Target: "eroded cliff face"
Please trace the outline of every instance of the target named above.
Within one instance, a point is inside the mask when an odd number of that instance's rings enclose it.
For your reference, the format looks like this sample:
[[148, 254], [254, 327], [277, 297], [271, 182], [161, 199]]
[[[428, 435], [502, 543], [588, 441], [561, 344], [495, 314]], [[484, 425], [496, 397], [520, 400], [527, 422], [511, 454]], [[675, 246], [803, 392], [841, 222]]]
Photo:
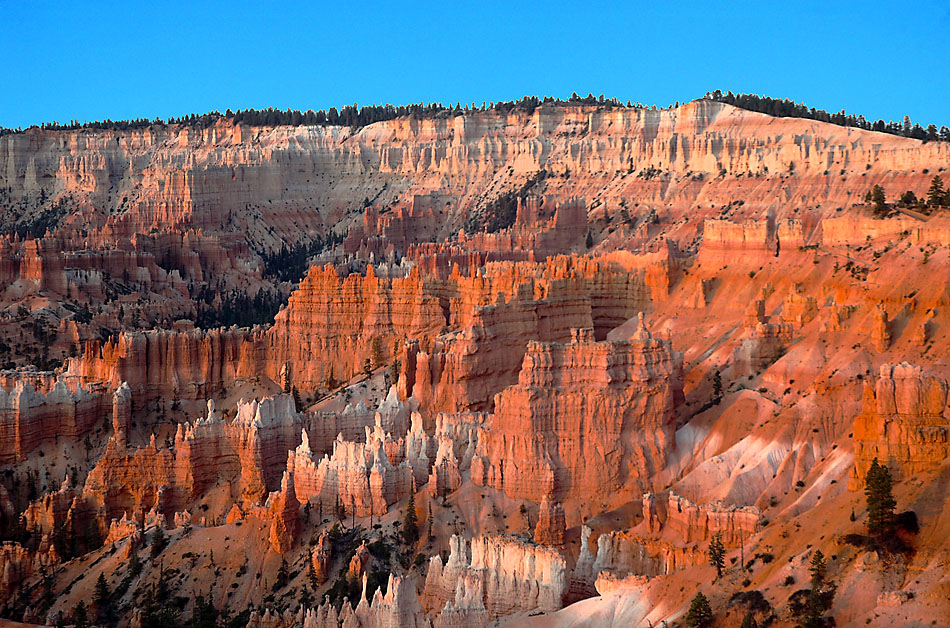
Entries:
[[888, 467], [897, 481], [940, 467], [950, 453], [950, 420], [946, 418], [948, 386], [943, 378], [924, 375], [921, 368], [905, 363], [897, 365], [882, 365], [876, 382], [866, 384], [862, 412], [855, 418], [854, 427], [855, 451], [855, 466], [851, 481], [854, 486], [862, 485], [868, 469], [875, 458]]
[[574, 329], [570, 344], [529, 342], [518, 384], [498, 393], [490, 429], [482, 431], [472, 467], [473, 481], [502, 490], [511, 496], [536, 500], [588, 497], [597, 491], [646, 486], [649, 478], [665, 465], [665, 457], [673, 450], [674, 408], [682, 396], [682, 357], [673, 350], [670, 341], [653, 338], [640, 317], [638, 329], [630, 339], [622, 342], [596, 342], [592, 329]]
[[36, 391], [29, 381], [20, 380], [8, 391], [0, 386], [0, 463], [9, 464], [25, 458], [43, 445], [53, 444], [61, 437], [67, 442], [78, 443], [96, 427], [100, 425], [102, 415], [106, 413], [108, 396], [98, 385], [92, 390], [87, 390], [80, 386], [73, 392], [61, 381], [57, 381], [47, 393]]
[[454, 535], [451, 541], [451, 552], [444, 566], [439, 555], [431, 558], [424, 593], [425, 602], [428, 607], [442, 610], [439, 616], [444, 625], [451, 625], [462, 616], [471, 615], [470, 622], [482, 619], [486, 612], [489, 619], [517, 612], [537, 610], [544, 612], [559, 609], [567, 589], [566, 565], [563, 557], [555, 550], [513, 538], [497, 537], [480, 537], [469, 541]]
[[[109, 238], [166, 229], [239, 230], [258, 242], [293, 241], [295, 232], [319, 232], [365, 196], [383, 202], [426, 195], [459, 226], [461, 213], [471, 211], [492, 183], [504, 186], [543, 169], [558, 176], [570, 172], [569, 180], [548, 182], [548, 190], [574, 189], [574, 196], [588, 198], [611, 182], [610, 199], [629, 198], [684, 207], [699, 202], [721, 206], [741, 197], [751, 211], [793, 203], [811, 207], [817, 202], [845, 204], [859, 200], [874, 180], [922, 192], [926, 183], [917, 166], [947, 161], [947, 146], [798, 119], [782, 119], [740, 110], [725, 104], [700, 100], [669, 110], [626, 109], [600, 110], [595, 106], [541, 107], [532, 114], [486, 111], [439, 119], [400, 119], [371, 125], [357, 131], [336, 127], [249, 127], [222, 122], [208, 128], [158, 127], [126, 131], [29, 132], [0, 138], [0, 187], [8, 188], [9, 199], [27, 200], [38, 207], [67, 195], [78, 208], [67, 220]], [[3, 217], [10, 223], [21, 211], [10, 206]], [[447, 223], [431, 235], [446, 235]], [[871, 164], [871, 180], [863, 176]]]

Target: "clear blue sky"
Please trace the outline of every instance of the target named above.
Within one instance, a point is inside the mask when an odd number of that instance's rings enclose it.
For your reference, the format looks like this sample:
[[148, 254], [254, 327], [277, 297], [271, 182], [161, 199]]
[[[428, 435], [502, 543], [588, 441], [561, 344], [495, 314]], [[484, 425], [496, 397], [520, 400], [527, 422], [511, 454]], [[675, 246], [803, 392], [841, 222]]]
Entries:
[[48, 121], [168, 117], [217, 110], [272, 106], [305, 110], [350, 104], [499, 101], [530, 95], [603, 94], [659, 106], [692, 99], [716, 88], [789, 98], [831, 111], [843, 109], [874, 119], [897, 120], [908, 114], [918, 123], [950, 124], [950, 2], [856, 2], [844, 8], [825, 2], [556, 2], [368, 2], [298, 3], [241, 2], [67, 3], [0, 0], [0, 126], [13, 127]]

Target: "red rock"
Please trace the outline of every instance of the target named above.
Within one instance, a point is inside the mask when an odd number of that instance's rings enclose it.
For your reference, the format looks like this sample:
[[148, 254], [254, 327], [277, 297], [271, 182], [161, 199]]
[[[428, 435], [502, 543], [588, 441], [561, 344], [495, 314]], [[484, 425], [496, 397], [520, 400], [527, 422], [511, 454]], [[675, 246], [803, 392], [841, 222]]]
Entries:
[[862, 412], [854, 419], [855, 464], [850, 483], [852, 488], [860, 487], [874, 458], [887, 465], [896, 481], [911, 477], [936, 467], [950, 455], [950, 421], [946, 417], [948, 398], [948, 383], [942, 378], [924, 375], [920, 367], [903, 363], [899, 365], [882, 365], [876, 384], [867, 383], [865, 387]]
[[107, 398], [98, 387], [88, 389], [81, 386], [72, 391], [60, 380], [47, 392], [38, 392], [29, 381], [18, 379], [11, 389], [0, 388], [0, 462], [8, 464], [24, 458], [44, 444], [51, 444], [59, 438], [78, 444], [96, 425], [108, 406]]
[[[629, 341], [596, 342], [590, 329], [575, 329], [571, 344], [530, 343], [517, 384], [499, 393], [490, 429], [480, 431], [477, 450], [472, 466], [473, 481], [505, 491], [512, 497], [539, 501], [546, 496], [553, 499], [578, 498], [589, 499], [592, 495], [645, 484], [645, 480], [662, 468], [673, 443], [674, 407], [681, 395], [682, 357], [673, 351], [669, 340], [653, 339], [641, 320], [639, 329]], [[591, 458], [600, 461], [595, 465], [586, 464]]]
[[560, 548], [564, 546], [564, 539], [566, 527], [564, 510], [560, 503], [552, 503], [546, 494], [542, 500], [539, 512], [539, 519], [534, 534], [535, 542]]
[[299, 504], [295, 494], [292, 472], [285, 472], [279, 491], [271, 494], [266, 505], [268, 513], [272, 520], [269, 538], [272, 548], [279, 554], [285, 553], [293, 547], [298, 528]]
[[315, 579], [318, 584], [322, 584], [328, 581], [330, 576], [329, 569], [332, 556], [332, 543], [330, 539], [328, 530], [324, 530], [318, 539], [317, 543], [311, 553], [311, 562]]

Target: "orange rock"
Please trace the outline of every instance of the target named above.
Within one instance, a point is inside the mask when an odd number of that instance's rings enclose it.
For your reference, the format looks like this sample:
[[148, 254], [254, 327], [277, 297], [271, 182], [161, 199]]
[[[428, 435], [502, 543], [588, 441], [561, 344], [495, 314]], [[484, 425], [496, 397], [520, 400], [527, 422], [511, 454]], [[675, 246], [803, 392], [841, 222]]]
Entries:
[[311, 563], [315, 579], [318, 584], [322, 584], [328, 581], [330, 576], [329, 569], [332, 556], [332, 543], [330, 539], [328, 530], [324, 530], [319, 537], [317, 543], [311, 553]]
[[271, 524], [269, 538], [272, 548], [279, 554], [285, 553], [293, 547], [298, 528], [299, 504], [294, 491], [293, 472], [285, 472], [279, 491], [271, 494], [266, 505]]
[[357, 549], [350, 561], [347, 572], [348, 578], [360, 580], [367, 571], [370, 555], [369, 551], [364, 540]]
[[506, 491], [512, 497], [541, 501], [546, 496], [559, 501], [568, 497], [586, 499], [607, 491], [646, 485], [646, 479], [663, 467], [673, 442], [674, 408], [682, 394], [682, 356], [673, 351], [670, 341], [652, 338], [641, 317], [639, 327], [629, 341], [597, 342], [591, 329], [575, 329], [570, 344], [532, 342], [528, 346], [518, 384], [498, 393], [490, 429], [481, 430], [472, 469], [472, 481]]
[[949, 387], [946, 379], [924, 375], [920, 367], [903, 363], [899, 365], [882, 365], [876, 383], [866, 383], [863, 400], [863, 410], [854, 420], [855, 464], [850, 481], [850, 488], [855, 489], [863, 485], [864, 478], [874, 458], [887, 465], [897, 482], [939, 466], [950, 454], [950, 421], [946, 417]]
[[534, 538], [535, 542], [556, 547], [563, 547], [566, 528], [564, 509], [560, 503], [552, 503], [546, 494], [540, 505], [538, 522], [534, 532]]

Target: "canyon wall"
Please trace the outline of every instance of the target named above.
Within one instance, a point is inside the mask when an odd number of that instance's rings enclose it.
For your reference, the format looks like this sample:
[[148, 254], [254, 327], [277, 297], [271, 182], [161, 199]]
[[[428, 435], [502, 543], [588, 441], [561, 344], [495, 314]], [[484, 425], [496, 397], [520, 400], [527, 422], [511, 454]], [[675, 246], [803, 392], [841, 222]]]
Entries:
[[920, 367], [903, 363], [898, 365], [882, 365], [877, 382], [865, 384], [862, 412], [854, 420], [855, 465], [851, 481], [853, 486], [861, 486], [873, 459], [888, 467], [896, 482], [940, 466], [950, 455], [950, 421], [947, 417], [948, 385], [946, 379], [924, 375]]
[[504, 187], [541, 170], [557, 176], [569, 172], [572, 194], [562, 193], [569, 181], [548, 176], [547, 193], [590, 198], [609, 181], [621, 182], [608, 200], [635, 197], [646, 203], [672, 203], [680, 212], [699, 201], [722, 206], [740, 197], [749, 211], [826, 203], [833, 207], [859, 201], [874, 182], [891, 189], [915, 189], [920, 197], [930, 179], [918, 167], [947, 162], [949, 149], [944, 142], [929, 143], [802, 119], [776, 118], [701, 99], [673, 109], [622, 108], [605, 110], [594, 105], [542, 106], [532, 113], [485, 111], [433, 119], [396, 119], [355, 130], [341, 127], [252, 127], [219, 122], [205, 129], [172, 125], [122, 131], [32, 131], [0, 137], [0, 187], [21, 206], [8, 206], [1, 217], [8, 223], [68, 197], [72, 211], [62, 223], [87, 228], [87, 237], [127, 237], [156, 230], [240, 231], [260, 246], [295, 240], [295, 233], [320, 233], [350, 207], [354, 199], [373, 198], [380, 204], [420, 196], [450, 217], [437, 235], [462, 225], [460, 216], [475, 207], [497, 172]]
[[[491, 619], [516, 612], [538, 610], [544, 612], [559, 609], [567, 589], [567, 575], [565, 559], [555, 550], [511, 537], [477, 537], [470, 542], [458, 536], [451, 538], [451, 553], [444, 566], [440, 556], [431, 557], [423, 596], [425, 608], [446, 611], [445, 623], [451, 615], [460, 615], [460, 607], [470, 612], [485, 610]], [[476, 604], [480, 597], [481, 605]]]
[[[648, 486], [649, 478], [662, 468], [673, 447], [674, 408], [682, 396], [682, 356], [673, 351], [670, 340], [653, 338], [640, 317], [638, 329], [628, 341], [595, 341], [592, 329], [575, 329], [569, 344], [531, 342], [528, 346], [518, 383], [497, 394], [491, 428], [481, 431], [472, 465], [472, 480], [504, 491], [512, 497], [541, 501], [545, 496], [557, 500], [588, 497], [602, 491]], [[596, 466], [586, 463], [594, 458], [600, 461]]]

